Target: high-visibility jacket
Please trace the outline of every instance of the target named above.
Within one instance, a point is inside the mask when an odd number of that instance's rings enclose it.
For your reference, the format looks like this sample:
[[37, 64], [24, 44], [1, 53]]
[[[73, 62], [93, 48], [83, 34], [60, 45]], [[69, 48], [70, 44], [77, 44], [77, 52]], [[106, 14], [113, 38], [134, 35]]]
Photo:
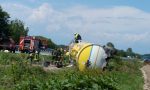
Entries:
[[79, 34], [75, 34], [75, 40], [81, 40], [81, 36]]
[[79, 34], [75, 34], [75, 39], [77, 39]]

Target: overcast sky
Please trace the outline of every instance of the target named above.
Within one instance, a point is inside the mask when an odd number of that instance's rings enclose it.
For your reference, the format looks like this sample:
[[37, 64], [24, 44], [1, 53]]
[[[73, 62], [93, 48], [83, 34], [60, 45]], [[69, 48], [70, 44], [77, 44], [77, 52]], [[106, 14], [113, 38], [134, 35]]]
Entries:
[[29, 27], [29, 35], [41, 35], [52, 39], [55, 43], [68, 45], [69, 43], [73, 38], [73, 34], [77, 32], [78, 33], [82, 35], [83, 41], [104, 45], [108, 42], [112, 42], [115, 46], [116, 48], [125, 50], [130, 47], [132, 48], [134, 52], [137, 52], [142, 54], [146, 53], [150, 53], [150, 0], [0, 0], [0, 4], [4, 10], [8, 12], [10, 15], [12, 20], [13, 19], [17, 19], [15, 18], [22, 20], [25, 24], [25, 25]]

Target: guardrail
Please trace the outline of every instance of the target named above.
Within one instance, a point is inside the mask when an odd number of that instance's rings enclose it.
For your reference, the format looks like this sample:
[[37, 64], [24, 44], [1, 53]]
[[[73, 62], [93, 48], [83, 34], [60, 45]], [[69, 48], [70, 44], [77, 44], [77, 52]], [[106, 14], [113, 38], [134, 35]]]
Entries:
[[52, 55], [52, 51], [46, 50], [41, 50], [40, 53], [42, 55]]

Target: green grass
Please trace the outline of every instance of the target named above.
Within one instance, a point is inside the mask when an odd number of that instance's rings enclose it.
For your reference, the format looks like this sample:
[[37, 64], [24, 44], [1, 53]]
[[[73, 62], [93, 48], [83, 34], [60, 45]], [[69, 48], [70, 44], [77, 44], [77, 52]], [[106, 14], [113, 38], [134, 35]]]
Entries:
[[[109, 65], [106, 70], [107, 71], [102, 71], [97, 69], [93, 70], [87, 70], [83, 72], [80, 72], [76, 67], [70, 68], [64, 68], [60, 70], [56, 71], [51, 71], [47, 72], [42, 69], [42, 67], [36, 67], [31, 66], [29, 62], [26, 58], [27, 58], [27, 54], [18, 54], [4, 53], [0, 53], [0, 90], [13, 90], [11, 89], [18, 90], [143, 90], [143, 81], [142, 74], [139, 68], [143, 65], [137, 61], [139, 60], [122, 61], [119, 57], [114, 57], [114, 58], [110, 60]], [[40, 56], [40, 58], [43, 58], [47, 60], [51, 60], [49, 56]]]
[[128, 60], [124, 61], [120, 59], [118, 58], [120, 57], [116, 57], [109, 62], [109, 67], [107, 68], [113, 68], [112, 72], [113, 72], [118, 79], [119, 81], [118, 83], [120, 90], [143, 90], [143, 83], [144, 85], [143, 77], [142, 73], [140, 69], [141, 68], [143, 64], [141, 62], [140, 63], [138, 59], [132, 60]]

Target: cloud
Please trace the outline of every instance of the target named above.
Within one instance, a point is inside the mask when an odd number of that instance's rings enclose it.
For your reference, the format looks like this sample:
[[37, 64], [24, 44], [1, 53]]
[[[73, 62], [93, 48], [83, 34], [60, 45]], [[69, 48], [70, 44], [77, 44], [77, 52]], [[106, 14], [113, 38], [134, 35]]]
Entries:
[[20, 4], [14, 3], [3, 3], [2, 5], [4, 9], [10, 13], [13, 18], [18, 18], [23, 20], [29, 26], [30, 30], [30, 34], [35, 34], [33, 35], [39, 34], [44, 35], [51, 38], [56, 42], [60, 44], [60, 43], [67, 44], [73, 37], [73, 33], [77, 32], [81, 34], [82, 35], [84, 40], [87, 41], [95, 43], [103, 43], [103, 44], [110, 41], [115, 43], [118, 47], [123, 47], [126, 43], [130, 44], [128, 46], [134, 47], [132, 43], [138, 43], [140, 42], [144, 44], [148, 44], [147, 40], [148, 41], [150, 37], [150, 33], [149, 31], [150, 27], [149, 22], [150, 24], [150, 13], [146, 12], [143, 11], [137, 8], [129, 6], [116, 6], [109, 8], [90, 8], [86, 6], [75, 6], [66, 8], [58, 9], [60, 10], [55, 9], [51, 4], [45, 3], [41, 4], [40, 6], [35, 8]]
[[17, 3], [12, 3], [14, 4], [10, 3], [5, 3], [1, 4], [3, 9], [7, 11], [13, 19], [16, 18], [21, 18], [22, 19], [28, 16], [29, 14], [30, 12], [31, 14], [31, 8], [30, 8], [27, 6], [21, 5]]
[[53, 12], [53, 9], [50, 7], [52, 6], [50, 6], [46, 3], [43, 4], [38, 8], [31, 10], [32, 11], [30, 15], [29, 16], [29, 20], [37, 22], [44, 21], [48, 18], [49, 15], [50, 17]]

